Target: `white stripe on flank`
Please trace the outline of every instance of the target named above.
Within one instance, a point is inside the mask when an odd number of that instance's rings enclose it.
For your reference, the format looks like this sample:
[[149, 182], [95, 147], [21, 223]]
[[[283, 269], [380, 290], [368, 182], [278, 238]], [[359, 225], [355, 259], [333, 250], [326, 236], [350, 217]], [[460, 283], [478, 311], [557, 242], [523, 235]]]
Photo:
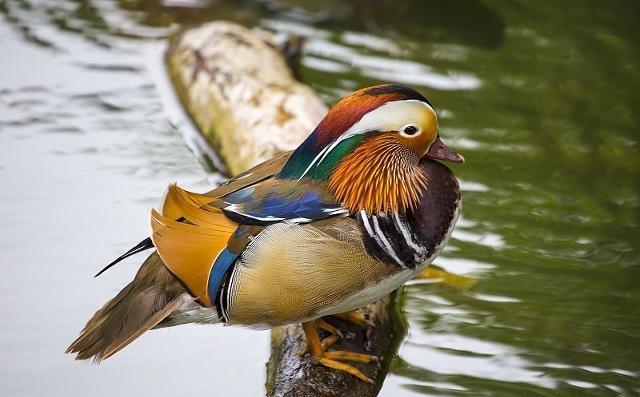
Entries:
[[361, 218], [365, 227], [366, 230], [370, 237], [376, 239], [376, 235], [375, 237], [373, 230], [371, 228], [366, 212], [363, 210], [360, 211]]
[[399, 218], [397, 212], [394, 212], [394, 219], [396, 224], [400, 230], [407, 245], [413, 249], [417, 253], [421, 253], [424, 249], [415, 243], [412, 238], [409, 232], [404, 224]]
[[233, 297], [236, 281], [236, 274], [238, 269], [237, 262], [234, 264], [234, 268], [229, 278], [227, 289], [227, 295], [226, 310], [222, 306], [221, 311], [226, 323], [230, 322], [228, 311], [230, 310], [233, 303]]
[[372, 216], [374, 227], [376, 234], [381, 242], [382, 243], [382, 247], [401, 267], [405, 268], [406, 266], [397, 256], [397, 255], [391, 246], [389, 242], [380, 229], [378, 220], [376, 216]]

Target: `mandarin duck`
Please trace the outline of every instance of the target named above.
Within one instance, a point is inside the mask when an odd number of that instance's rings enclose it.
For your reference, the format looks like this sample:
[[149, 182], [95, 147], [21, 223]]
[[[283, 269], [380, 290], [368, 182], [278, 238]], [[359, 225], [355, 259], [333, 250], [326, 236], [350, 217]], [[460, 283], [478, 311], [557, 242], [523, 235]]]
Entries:
[[149, 329], [188, 323], [218, 323], [263, 328], [302, 322], [309, 351], [317, 363], [349, 373], [367, 382], [372, 382], [360, 370], [344, 361], [367, 363], [377, 358], [363, 353], [331, 351], [320, 341], [317, 329], [324, 316], [345, 313], [362, 307], [388, 294], [419, 273], [434, 260], [448, 241], [460, 211], [460, 188], [451, 171], [437, 160], [464, 162], [463, 157], [449, 150], [439, 138], [436, 113], [428, 100], [415, 90], [397, 85], [380, 85], [359, 90], [340, 100], [327, 114], [303, 143], [292, 152], [283, 153], [231, 179], [219, 187], [205, 194], [187, 192], [174, 184], [169, 187], [161, 209], [151, 211], [151, 235], [108, 266], [136, 253], [155, 247], [155, 251], [145, 260], [132, 282], [93, 316], [66, 352], [77, 354], [76, 359], [104, 360], [116, 353]]

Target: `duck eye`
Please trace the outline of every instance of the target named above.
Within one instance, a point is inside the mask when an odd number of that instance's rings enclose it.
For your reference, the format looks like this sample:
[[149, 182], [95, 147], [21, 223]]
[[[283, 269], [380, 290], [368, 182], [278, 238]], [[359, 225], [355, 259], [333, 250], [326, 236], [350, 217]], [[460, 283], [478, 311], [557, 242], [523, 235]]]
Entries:
[[402, 132], [407, 135], [414, 135], [418, 132], [418, 128], [414, 125], [409, 125], [405, 127], [404, 128]]

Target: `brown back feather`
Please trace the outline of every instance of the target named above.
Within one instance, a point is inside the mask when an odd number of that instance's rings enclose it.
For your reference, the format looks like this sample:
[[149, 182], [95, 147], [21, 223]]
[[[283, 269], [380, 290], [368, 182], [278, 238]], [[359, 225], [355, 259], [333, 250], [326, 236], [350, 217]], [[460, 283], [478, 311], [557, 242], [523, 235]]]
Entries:
[[147, 259], [140, 268], [133, 281], [95, 313], [85, 326], [80, 335], [67, 349], [66, 353], [77, 353], [76, 360], [84, 360], [92, 358], [98, 362], [106, 359], [125, 347], [139, 336], [156, 325], [177, 308], [187, 292], [178, 281], [163, 264], [158, 254], [154, 252]]

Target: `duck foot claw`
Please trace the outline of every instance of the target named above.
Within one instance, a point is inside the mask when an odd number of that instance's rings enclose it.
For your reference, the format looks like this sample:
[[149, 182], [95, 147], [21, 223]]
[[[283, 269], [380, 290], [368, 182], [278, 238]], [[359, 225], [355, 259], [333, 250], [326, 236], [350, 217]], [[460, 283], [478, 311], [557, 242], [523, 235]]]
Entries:
[[360, 363], [369, 363], [379, 361], [379, 357], [367, 354], [344, 351], [326, 351], [329, 347], [339, 339], [339, 335], [335, 333], [320, 341], [316, 326], [324, 327], [320, 322], [325, 322], [322, 320], [316, 320], [302, 324], [307, 340], [307, 347], [304, 352], [309, 350], [316, 362], [327, 367], [346, 372], [365, 382], [372, 384], [373, 380], [364, 375], [359, 369], [348, 364], [343, 363], [342, 361], [348, 361]]
[[339, 338], [343, 338], [343, 336], [342, 332], [335, 327], [330, 324], [323, 319], [322, 318], [317, 320], [317, 324], [319, 328], [333, 335], [337, 335]]
[[325, 351], [330, 348], [333, 344], [339, 340], [341, 338], [337, 335], [332, 335], [328, 337], [323, 339], [321, 342], [322, 349]]
[[[342, 337], [339, 336], [334, 334], [322, 339], [321, 344], [323, 351], [325, 351], [331, 347], [334, 344]], [[304, 356], [309, 350], [309, 348], [308, 344], [303, 348], [298, 353], [300, 357]]]
[[346, 372], [369, 384], [374, 384], [373, 380], [369, 378], [356, 368], [347, 364], [337, 361], [326, 358], [322, 358], [317, 359], [318, 363], [327, 367]]
[[375, 326], [374, 322], [366, 318], [362, 313], [357, 310], [347, 312], [334, 314], [333, 316], [340, 319], [353, 323], [355, 325], [363, 327], [367, 326], [369, 327], [373, 327]]
[[344, 351], [332, 351], [330, 352], [325, 352], [321, 357], [325, 358], [338, 361], [350, 361], [354, 362], [367, 363], [376, 362], [380, 359], [377, 356], [366, 354]]

